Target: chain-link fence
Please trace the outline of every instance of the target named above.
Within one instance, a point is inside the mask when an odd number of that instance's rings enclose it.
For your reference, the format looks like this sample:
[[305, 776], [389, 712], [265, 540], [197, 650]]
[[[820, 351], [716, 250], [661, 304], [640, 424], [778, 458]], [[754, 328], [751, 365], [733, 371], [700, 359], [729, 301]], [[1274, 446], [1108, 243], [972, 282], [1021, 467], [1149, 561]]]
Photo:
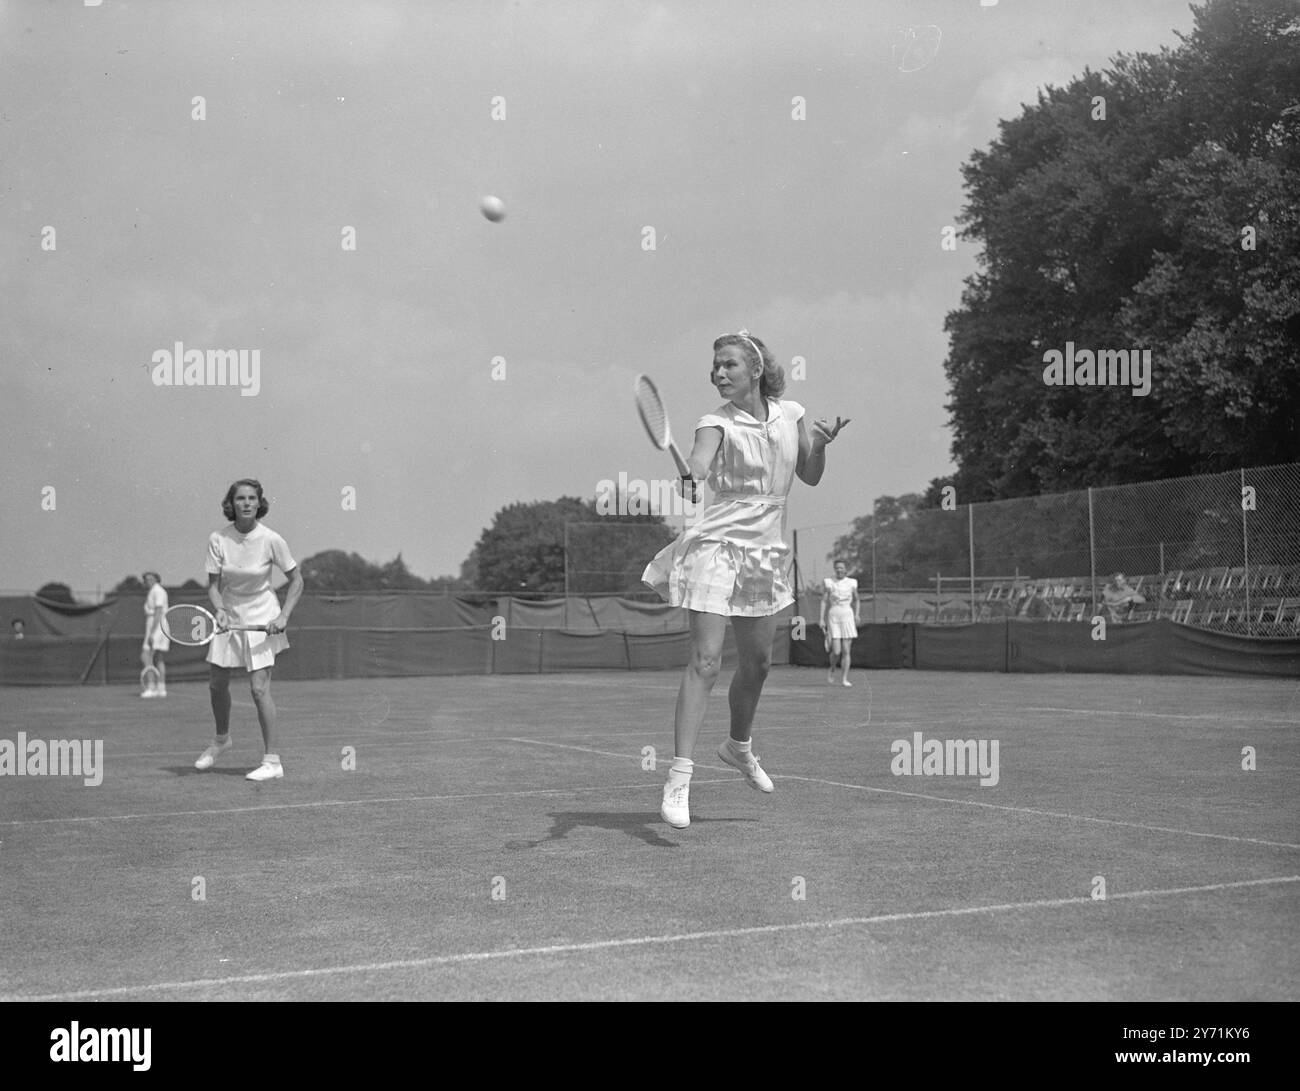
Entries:
[[1064, 621], [1104, 616], [1115, 623], [1164, 617], [1216, 630], [1266, 636], [1300, 634], [1300, 464], [1293, 464], [937, 509], [917, 509], [915, 498], [879, 498], [870, 513], [849, 524], [801, 528], [794, 535], [803, 614], [818, 616], [822, 581], [841, 559], [860, 585], [863, 621], [971, 622], [1012, 616]]
[[640, 582], [645, 567], [658, 551], [674, 539], [678, 531], [661, 523], [607, 520], [596, 522], [570, 522], [566, 524], [565, 547], [565, 584], [567, 593], [573, 595], [614, 594], [637, 598], [658, 599]]

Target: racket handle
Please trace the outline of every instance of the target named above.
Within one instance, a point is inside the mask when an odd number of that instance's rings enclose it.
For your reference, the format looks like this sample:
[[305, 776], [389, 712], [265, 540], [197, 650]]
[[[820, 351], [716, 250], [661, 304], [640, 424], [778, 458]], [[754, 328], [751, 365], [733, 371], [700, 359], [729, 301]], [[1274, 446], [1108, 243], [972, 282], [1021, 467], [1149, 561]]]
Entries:
[[675, 443], [670, 441], [669, 446], [669, 450], [677, 466], [680, 476], [686, 478], [692, 476], [692, 471]]

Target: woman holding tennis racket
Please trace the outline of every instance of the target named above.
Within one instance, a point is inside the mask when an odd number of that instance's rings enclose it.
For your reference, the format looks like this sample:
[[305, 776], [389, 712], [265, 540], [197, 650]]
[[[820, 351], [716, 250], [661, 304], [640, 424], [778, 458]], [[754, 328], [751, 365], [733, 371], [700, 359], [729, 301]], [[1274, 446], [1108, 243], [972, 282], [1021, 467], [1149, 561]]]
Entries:
[[824, 579], [821, 609], [821, 626], [828, 640], [829, 661], [827, 683], [833, 683], [836, 664], [842, 667], [842, 685], [853, 686], [848, 679], [852, 640], [858, 636], [857, 626], [859, 609], [858, 585], [856, 579], [847, 577], [847, 563], [837, 560], [834, 565], [835, 577]]
[[[283, 767], [273, 741], [277, 713], [271, 694], [271, 674], [276, 655], [290, 647], [284, 631], [303, 590], [301, 575], [284, 539], [259, 521], [270, 510], [259, 481], [243, 478], [230, 486], [222, 503], [222, 512], [232, 523], [210, 535], [206, 567], [209, 577], [209, 595], [216, 617], [217, 631], [210, 641], [206, 659], [210, 666], [210, 699], [215, 722], [215, 739], [194, 764], [201, 770], [211, 767], [218, 756], [232, 745], [229, 735], [231, 700], [229, 689], [231, 671], [247, 669], [264, 743], [264, 761], [246, 777], [253, 782], [283, 777]], [[289, 580], [283, 609], [272, 587], [272, 567], [279, 568]]]
[[[752, 751], [751, 729], [757, 704], [769, 670], [778, 614], [795, 601], [789, 578], [790, 551], [785, 542], [785, 502], [795, 476], [815, 487], [825, 470], [825, 449], [849, 420], [816, 421], [809, 432], [801, 405], [783, 399], [785, 374], [762, 341], [743, 330], [716, 339], [710, 380], [726, 402], [698, 420], [690, 458], [679, 461], [683, 492], [695, 500], [700, 480], [707, 480], [715, 495], [698, 519], [650, 562], [642, 578], [668, 602], [689, 610], [691, 656], [680, 686], [675, 711], [675, 755], [663, 793], [661, 816], [676, 829], [689, 826], [689, 787], [693, 766], [692, 756], [709, 697], [720, 671], [724, 636], [730, 620], [738, 653], [738, 666], [729, 690], [730, 734], [717, 750], [720, 759], [742, 772], [751, 788], [771, 793], [774, 786]], [[642, 409], [648, 428], [653, 416]]]

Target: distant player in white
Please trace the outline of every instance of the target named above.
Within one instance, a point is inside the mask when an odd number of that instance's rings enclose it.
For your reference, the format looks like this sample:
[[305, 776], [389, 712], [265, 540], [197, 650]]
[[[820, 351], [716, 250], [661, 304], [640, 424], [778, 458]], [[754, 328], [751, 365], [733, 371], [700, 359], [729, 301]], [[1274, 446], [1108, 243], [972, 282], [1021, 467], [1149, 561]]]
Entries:
[[142, 698], [166, 698], [165, 653], [170, 649], [170, 642], [162, 625], [162, 620], [168, 608], [169, 599], [158, 572], [145, 572], [142, 577], [148, 590], [144, 605], [146, 621], [144, 642], [142, 649], [142, 662], [145, 667], [153, 666], [158, 672], [156, 685], [146, 685]]
[[841, 666], [843, 686], [851, 686], [848, 676], [850, 665], [852, 640], [858, 635], [857, 628], [860, 605], [857, 580], [847, 577], [847, 565], [842, 561], [837, 561], [834, 567], [836, 577], [824, 579], [821, 609], [821, 624], [830, 641], [830, 659], [827, 682], [832, 684], [837, 663]]
[[[229, 688], [231, 670], [247, 669], [264, 742], [264, 762], [246, 778], [258, 781], [283, 777], [282, 762], [272, 743], [277, 714], [270, 690], [272, 669], [277, 654], [290, 647], [284, 631], [303, 590], [301, 575], [284, 538], [258, 521], [270, 510], [259, 481], [243, 478], [229, 487], [221, 508], [232, 524], [210, 535], [206, 568], [209, 575], [209, 595], [220, 629], [228, 625], [267, 626], [267, 631], [219, 631], [209, 645], [210, 699], [216, 726], [215, 739], [196, 762], [196, 769], [208, 769], [219, 755], [231, 746], [229, 727], [231, 704]], [[272, 567], [278, 567], [289, 580], [283, 609], [272, 587]]]

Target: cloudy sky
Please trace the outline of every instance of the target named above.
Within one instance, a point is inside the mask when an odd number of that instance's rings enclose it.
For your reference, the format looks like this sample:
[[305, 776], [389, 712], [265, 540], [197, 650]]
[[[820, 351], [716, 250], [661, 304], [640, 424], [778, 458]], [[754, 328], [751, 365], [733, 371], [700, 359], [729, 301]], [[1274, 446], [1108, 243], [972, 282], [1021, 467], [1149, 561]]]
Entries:
[[[0, 0], [0, 425], [3, 429], [0, 588], [27, 592], [52, 579], [91, 593], [147, 566], [171, 583], [202, 576], [204, 547], [230, 480], [261, 477], [273, 503], [268, 519], [300, 558], [333, 547], [385, 561], [400, 551], [419, 576], [454, 574], [496, 511], [510, 502], [594, 494], [601, 479], [664, 477], [672, 464], [644, 441], [629, 394], [633, 375], [645, 370], [661, 383], [679, 435], [718, 400], [706, 380], [715, 336], [747, 326], [785, 362], [804, 357], [807, 377], [787, 392], [816, 416], [850, 416], [819, 489], [794, 488], [791, 527], [844, 523], [869, 510], [874, 496], [919, 490], [950, 468], [942, 324], [976, 262], [969, 246], [945, 253], [939, 240], [962, 206], [959, 166], [1047, 83], [1059, 84], [1121, 51], [1156, 50], [1192, 27], [1186, 0], [912, 0], [671, 3], [247, 0]], [[154, 353], [184, 348], [259, 350], [261, 390], [154, 385]], [[506, 201], [507, 219], [491, 224], [477, 210], [484, 193]]]

